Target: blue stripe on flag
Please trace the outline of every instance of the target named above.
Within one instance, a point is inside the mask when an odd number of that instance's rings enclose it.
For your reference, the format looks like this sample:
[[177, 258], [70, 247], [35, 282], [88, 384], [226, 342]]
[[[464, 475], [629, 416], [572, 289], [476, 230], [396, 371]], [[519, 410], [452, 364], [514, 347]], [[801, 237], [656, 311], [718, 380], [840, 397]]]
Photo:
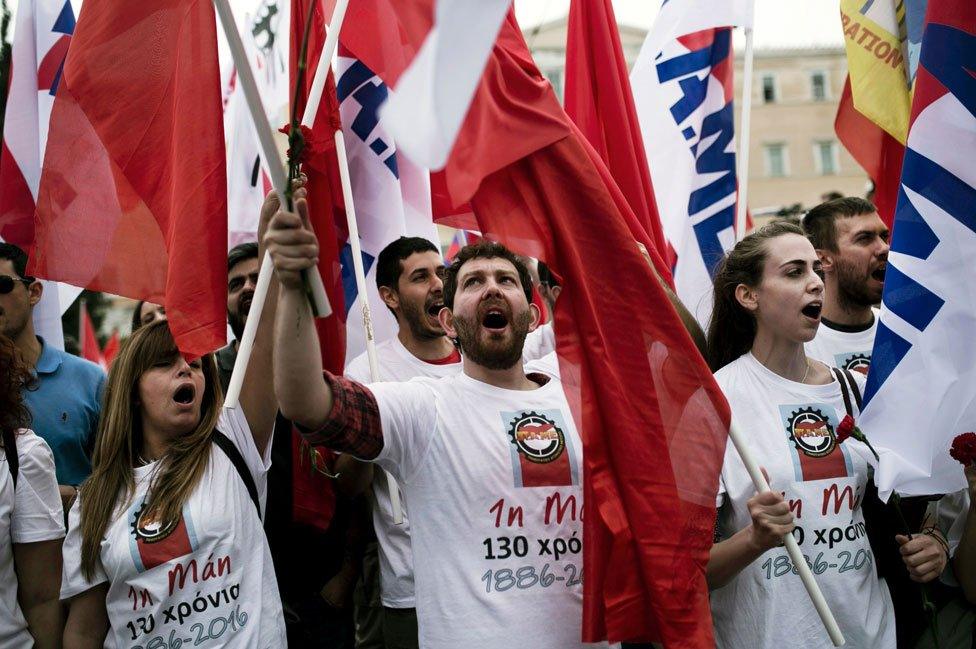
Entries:
[[[350, 243], [346, 243], [343, 247], [340, 253], [340, 262], [342, 271], [341, 276], [344, 294], [346, 312], [347, 316], [358, 295], [353, 265], [352, 250]], [[364, 269], [364, 275], [368, 275], [375, 259], [375, 257], [361, 250]]]

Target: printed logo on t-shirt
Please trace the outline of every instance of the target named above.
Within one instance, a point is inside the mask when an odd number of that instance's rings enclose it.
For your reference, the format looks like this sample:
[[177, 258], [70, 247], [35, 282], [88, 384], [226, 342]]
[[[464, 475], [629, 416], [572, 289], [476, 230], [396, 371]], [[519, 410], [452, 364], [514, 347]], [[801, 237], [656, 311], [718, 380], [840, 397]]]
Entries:
[[780, 411], [783, 420], [792, 457], [797, 481], [808, 481], [851, 476], [851, 463], [846, 450], [836, 442], [835, 428], [837, 424], [835, 408], [826, 404], [805, 404], [779, 405]]
[[515, 487], [528, 487], [578, 485], [580, 472], [578, 459], [572, 445], [567, 443], [565, 433], [566, 427], [560, 411], [556, 410], [503, 412], [501, 416], [509, 437]]
[[185, 506], [178, 522], [165, 524], [157, 519], [156, 512], [148, 509], [144, 501], [131, 506], [127, 514], [131, 530], [129, 541], [130, 553], [134, 564], [140, 573], [191, 553], [196, 550], [198, 545], [190, 513]]
[[871, 351], [867, 352], [849, 352], [835, 355], [836, 366], [840, 368], [859, 372], [863, 375], [867, 375], [871, 362]]

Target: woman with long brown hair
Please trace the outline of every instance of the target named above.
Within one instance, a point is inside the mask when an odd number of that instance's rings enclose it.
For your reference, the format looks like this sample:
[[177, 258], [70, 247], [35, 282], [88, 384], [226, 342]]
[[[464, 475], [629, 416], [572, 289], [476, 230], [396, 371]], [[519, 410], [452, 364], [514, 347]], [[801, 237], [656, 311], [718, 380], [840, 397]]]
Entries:
[[[277, 407], [273, 394], [270, 337], [274, 311], [264, 310], [237, 409], [224, 408], [213, 355], [187, 361], [178, 351], [165, 320], [139, 327], [123, 345], [109, 373], [90, 477], [81, 487], [78, 502], [70, 512], [62, 596], [70, 605], [64, 638], [66, 647], [160, 648], [165, 647], [285, 647], [285, 629], [273, 565], [261, 520], [266, 495], [272, 431]], [[267, 308], [276, 302], [272, 291]]]
[[824, 288], [818, 256], [800, 228], [785, 222], [773, 222], [741, 240], [721, 263], [714, 278], [714, 308], [708, 336], [708, 359], [729, 402], [735, 422], [770, 479], [773, 491], [757, 494], [738, 454], [728, 450], [720, 479], [720, 504], [717, 537], [707, 569], [717, 646], [761, 648], [787, 647], [826, 648], [832, 646], [780, 540], [784, 534], [793, 533], [807, 558], [851, 648], [884, 649], [895, 647], [894, 615], [890, 595], [877, 574], [860, 504], [869, 476], [866, 448], [854, 439], [838, 444], [835, 429], [846, 414], [857, 416], [864, 380], [806, 357], [803, 344], [815, 336], [820, 319]]
[[27, 428], [31, 418], [23, 400], [22, 391], [31, 385], [33, 378], [12, 340], [0, 333], [0, 426], [3, 454], [0, 458], [0, 647], [60, 647], [61, 611], [58, 596], [61, 574], [61, 541], [64, 536], [62, 511], [52, 452], [46, 443]]

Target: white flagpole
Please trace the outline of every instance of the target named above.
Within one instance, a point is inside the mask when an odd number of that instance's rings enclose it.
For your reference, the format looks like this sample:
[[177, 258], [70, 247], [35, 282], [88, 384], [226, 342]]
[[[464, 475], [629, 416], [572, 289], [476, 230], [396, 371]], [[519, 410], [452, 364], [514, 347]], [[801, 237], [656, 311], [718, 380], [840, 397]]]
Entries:
[[[231, 10], [228, 0], [212, 0], [226, 37], [256, 131], [262, 152], [270, 173], [272, 182], [282, 206], [286, 205], [285, 194], [289, 182], [268, 121], [246, 53]], [[261, 265], [254, 295], [242, 338], [239, 342], [238, 353], [226, 396], [224, 406], [232, 408], [237, 408], [241, 389], [270, 284], [273, 268], [270, 257], [266, 255]], [[308, 276], [316, 312], [320, 315], [328, 315], [331, 310], [318, 269], [312, 269]]]
[[[822, 621], [833, 644], [838, 647], [845, 644], [845, 639], [805, 559], [793, 534], [786, 534], [783, 539], [786, 550]], [[742, 437], [733, 421], [730, 426], [729, 436], [751, 478], [756, 489], [761, 492], [770, 491], [770, 486], [747, 444]]]
[[[362, 303], [362, 315], [371, 381], [375, 382], [380, 380], [375, 340], [367, 294], [367, 289], [353, 195], [344, 138], [340, 128], [334, 134], [347, 221], [357, 291]], [[342, 24], [350, 0], [339, 0], [335, 6], [309, 95], [302, 121], [303, 125], [311, 127], [317, 114], [334, 53], [337, 47]], [[394, 522], [397, 526], [403, 523], [403, 513], [398, 485], [392, 475], [384, 471], [388, 485]]]
[[745, 38], [745, 43], [739, 147], [737, 152], [739, 157], [737, 210], [735, 224], [735, 242], [739, 241], [745, 236], [747, 224], [750, 138], [752, 95], [753, 59], [754, 50], [753, 27], [750, 25], [744, 28]]

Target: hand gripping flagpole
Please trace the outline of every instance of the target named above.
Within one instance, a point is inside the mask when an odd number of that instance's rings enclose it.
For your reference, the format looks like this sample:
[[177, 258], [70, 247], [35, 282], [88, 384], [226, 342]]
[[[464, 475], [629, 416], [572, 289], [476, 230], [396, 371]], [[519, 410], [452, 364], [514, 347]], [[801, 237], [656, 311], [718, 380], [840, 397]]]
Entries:
[[734, 232], [736, 242], [740, 241], [746, 234], [748, 205], [747, 200], [748, 193], [752, 94], [753, 61], [754, 49], [753, 28], [751, 24], [744, 28], [745, 38], [745, 43], [739, 147], [738, 154], [738, 186], [737, 209]]
[[[283, 162], [274, 141], [273, 136], [242, 41], [235, 22], [228, 0], [212, 0], [228, 42], [263, 155], [268, 167], [273, 185], [278, 196], [280, 205], [287, 205], [286, 192], [288, 181]], [[238, 406], [240, 393], [273, 273], [273, 266], [269, 255], [265, 255], [261, 265], [255, 291], [243, 334], [239, 344], [237, 356], [224, 403], [226, 407], [234, 408]], [[314, 309], [319, 316], [329, 315], [331, 310], [318, 269], [313, 269], [308, 274]]]
[[[819, 615], [833, 644], [838, 647], [845, 644], [845, 639], [805, 559], [793, 534], [789, 533], [783, 537], [784, 545], [795, 569], [798, 573]], [[771, 491], [770, 486], [747, 444], [742, 437], [733, 421], [730, 426], [729, 435], [756, 489], [760, 492]]]
[[[362, 306], [362, 314], [371, 381], [380, 381], [375, 339], [367, 293], [367, 288], [353, 194], [343, 133], [341, 128], [335, 131], [334, 136], [346, 215], [355, 281]], [[301, 122], [305, 126], [311, 127], [317, 114], [334, 54], [337, 48], [339, 36], [350, 0], [338, 0], [333, 12]], [[403, 524], [403, 513], [398, 484], [392, 475], [384, 471], [391, 501], [394, 524], [399, 525]]]

